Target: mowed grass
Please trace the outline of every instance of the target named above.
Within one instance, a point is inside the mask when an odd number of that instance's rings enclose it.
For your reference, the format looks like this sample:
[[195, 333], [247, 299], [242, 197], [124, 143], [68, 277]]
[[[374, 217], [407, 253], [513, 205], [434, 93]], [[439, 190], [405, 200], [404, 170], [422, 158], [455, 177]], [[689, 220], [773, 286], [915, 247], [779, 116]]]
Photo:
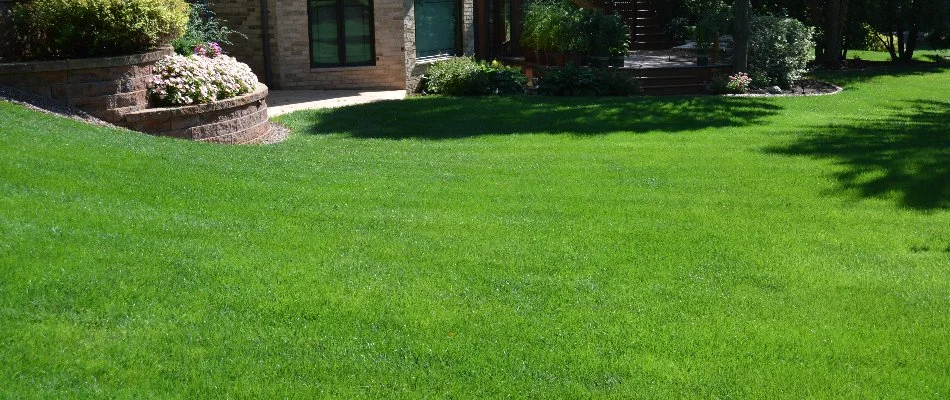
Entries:
[[892, 68], [823, 77], [847, 86], [840, 95], [803, 98], [672, 97], [619, 99], [487, 98], [422, 98], [323, 111], [298, 112], [279, 119], [295, 131], [287, 143], [229, 148], [96, 128], [0, 102], [0, 398], [151, 397], [188, 398], [603, 398], [950, 398], [950, 98], [949, 70]]
[[[853, 50], [849, 50], [846, 56], [850, 59], [859, 58], [866, 61], [892, 61], [892, 58], [889, 52], [885, 51]], [[926, 49], [919, 49], [914, 52], [913, 60], [921, 62], [931, 62], [938, 61], [949, 56], [947, 50], [933, 50], [928, 48]]]

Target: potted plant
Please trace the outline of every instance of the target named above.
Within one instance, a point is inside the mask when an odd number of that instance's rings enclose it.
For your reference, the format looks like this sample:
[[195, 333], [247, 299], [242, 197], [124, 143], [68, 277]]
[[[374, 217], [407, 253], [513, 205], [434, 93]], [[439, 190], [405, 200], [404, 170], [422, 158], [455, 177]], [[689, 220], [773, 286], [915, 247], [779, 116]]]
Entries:
[[608, 17], [608, 21], [610, 37], [608, 50], [609, 54], [609, 65], [613, 67], [623, 67], [625, 58], [629, 51], [630, 31], [620, 16], [615, 14]]
[[587, 26], [590, 12], [585, 9], [578, 9], [571, 12], [568, 25], [565, 30], [567, 35], [566, 61], [576, 66], [584, 65], [584, 55], [588, 53], [590, 44]]
[[538, 45], [537, 38], [537, 33], [539, 22], [538, 2], [530, 2], [524, 8], [524, 13], [522, 23], [522, 34], [520, 42], [524, 56], [526, 62], [534, 63], [538, 61], [536, 50]]
[[550, 3], [548, 18], [551, 34], [551, 40], [549, 57], [550, 65], [559, 66], [564, 66], [568, 52], [570, 52], [573, 45], [573, 35], [572, 26], [576, 8], [572, 5], [566, 2]]
[[591, 65], [597, 67], [605, 67], [609, 64], [610, 44], [609, 31], [607, 17], [603, 14], [601, 10], [595, 10], [590, 16], [586, 25], [587, 33], [589, 40], [588, 50], [590, 57]]
[[538, 63], [544, 65], [552, 65], [553, 58], [548, 54], [553, 52], [553, 45], [556, 39], [555, 34], [553, 7], [552, 3], [537, 0], [536, 4], [538, 15], [536, 34]]
[[694, 32], [694, 40], [696, 45], [697, 59], [696, 64], [700, 66], [704, 66], [709, 64], [709, 53], [714, 43], [716, 34], [716, 30], [711, 20], [707, 18], [705, 18], [696, 25]]

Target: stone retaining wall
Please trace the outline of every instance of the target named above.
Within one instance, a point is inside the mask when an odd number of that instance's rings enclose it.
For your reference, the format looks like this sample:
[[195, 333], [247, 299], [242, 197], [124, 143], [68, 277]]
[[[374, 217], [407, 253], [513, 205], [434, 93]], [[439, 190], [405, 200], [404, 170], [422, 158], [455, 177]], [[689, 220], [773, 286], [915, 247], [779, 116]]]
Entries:
[[102, 120], [138, 131], [151, 134], [217, 143], [240, 144], [261, 142], [270, 132], [265, 99], [268, 93], [267, 87], [259, 82], [254, 92], [239, 97], [198, 105], [178, 107], [150, 108], [147, 87], [155, 63], [173, 52], [169, 47], [153, 52], [129, 56], [32, 62], [0, 63], [0, 85], [10, 86], [31, 93], [64, 101]]
[[127, 56], [49, 61], [5, 63], [0, 64], [0, 84], [16, 88], [25, 91], [63, 101], [75, 106], [104, 121], [121, 124], [124, 114], [147, 108], [149, 102], [146, 87], [153, 65], [167, 55], [172, 54], [172, 49], [168, 47], [152, 52]]
[[239, 97], [217, 101], [212, 103], [181, 107], [153, 108], [131, 112], [125, 115], [123, 124], [131, 129], [151, 134], [224, 144], [242, 144], [259, 143], [270, 133], [270, 124], [268, 120], [266, 101], [268, 90], [265, 85], [258, 83], [255, 91]]

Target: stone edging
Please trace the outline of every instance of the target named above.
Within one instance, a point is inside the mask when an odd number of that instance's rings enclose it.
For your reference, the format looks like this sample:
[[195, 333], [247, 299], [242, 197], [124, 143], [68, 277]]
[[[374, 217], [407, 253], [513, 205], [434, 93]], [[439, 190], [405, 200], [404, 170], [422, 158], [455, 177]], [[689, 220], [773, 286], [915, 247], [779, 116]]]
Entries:
[[820, 93], [792, 94], [728, 94], [724, 94], [724, 96], [733, 97], [810, 97], [821, 96], [834, 95], [842, 92], [843, 88], [839, 86], [826, 82], [824, 82], [834, 87], [834, 91], [830, 92]]
[[232, 144], [241, 144], [260, 143], [268, 136], [271, 127], [267, 115], [266, 97], [269, 91], [265, 85], [257, 83], [255, 91], [238, 97], [216, 101], [211, 103], [179, 107], [152, 108], [131, 112], [125, 115], [123, 125], [135, 130], [155, 135], [174, 137], [215, 143]]
[[67, 59], [65, 60], [0, 63], [0, 74], [34, 72], [42, 72], [63, 70], [67, 71], [71, 70], [93, 68], [105, 68], [138, 64], [154, 63], [171, 54], [173, 50], [170, 46], [165, 46], [150, 52], [130, 55], [98, 58]]

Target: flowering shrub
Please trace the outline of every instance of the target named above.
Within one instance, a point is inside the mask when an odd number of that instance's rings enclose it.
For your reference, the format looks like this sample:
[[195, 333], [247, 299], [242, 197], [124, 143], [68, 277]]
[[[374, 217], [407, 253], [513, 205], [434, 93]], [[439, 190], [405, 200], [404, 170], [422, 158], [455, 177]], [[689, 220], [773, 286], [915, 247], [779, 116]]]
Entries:
[[719, 94], [740, 94], [747, 93], [749, 87], [753, 80], [750, 76], [745, 73], [740, 72], [730, 76], [722, 75], [714, 76], [707, 87], [712, 93]]
[[195, 55], [188, 56], [172, 55], [157, 63], [154, 69], [154, 75], [148, 86], [149, 93], [160, 103], [171, 105], [184, 105], [204, 103], [233, 97], [253, 91], [258, 80], [247, 65], [225, 55], [212, 58]]
[[222, 49], [217, 42], [207, 42], [195, 45], [193, 52], [196, 55], [202, 56], [204, 57], [215, 58], [222, 55]]
[[732, 75], [727, 78], [726, 87], [730, 92], [735, 93], [746, 93], [750, 84], [752, 80], [746, 73], [740, 72]]

